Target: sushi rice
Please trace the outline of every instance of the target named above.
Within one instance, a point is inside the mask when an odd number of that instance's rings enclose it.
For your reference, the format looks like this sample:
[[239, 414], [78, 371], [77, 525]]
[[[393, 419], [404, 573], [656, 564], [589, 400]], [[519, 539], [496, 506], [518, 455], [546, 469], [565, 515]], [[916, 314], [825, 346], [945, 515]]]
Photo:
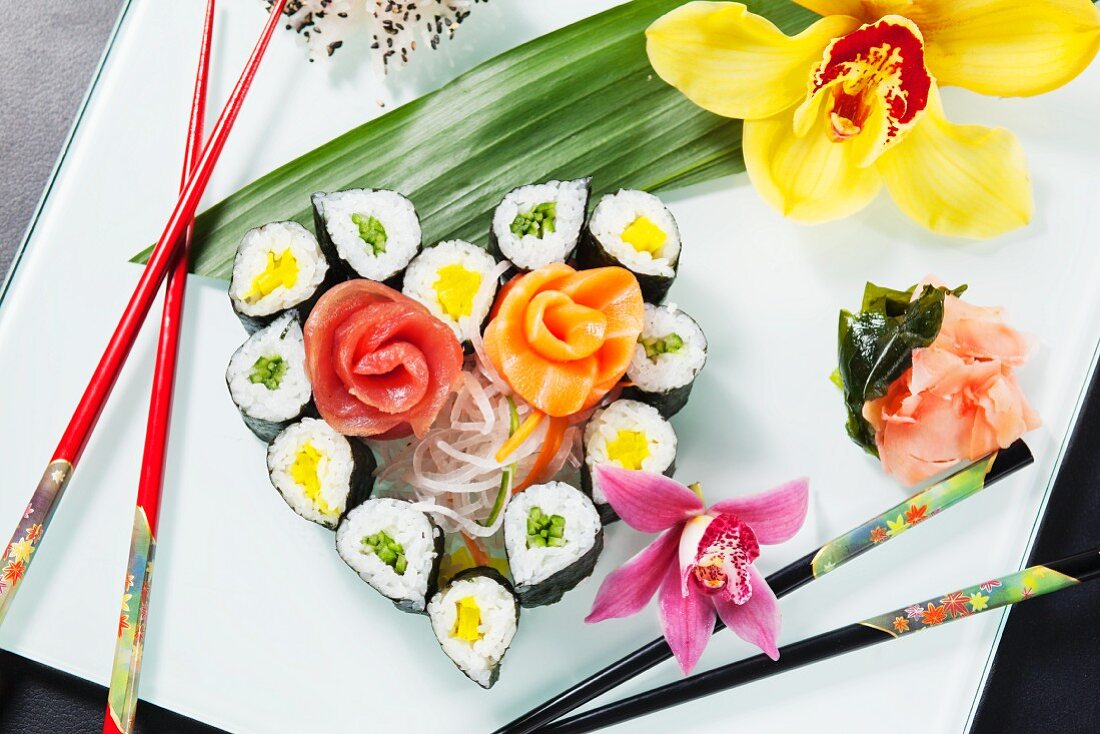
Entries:
[[231, 397], [249, 428], [262, 440], [269, 441], [281, 430], [306, 412], [311, 401], [311, 386], [305, 370], [305, 353], [303, 332], [296, 313], [291, 311], [250, 336], [231, 358], [226, 375], [226, 379]]
[[624, 395], [654, 405], [666, 418], [676, 413], [686, 404], [693, 381], [705, 365], [708, 347], [705, 335], [695, 320], [674, 305], [654, 306], [646, 303], [643, 329], [626, 374], [633, 386], [624, 391]]
[[421, 229], [418, 217], [412, 202], [401, 194], [389, 190], [352, 189], [331, 193], [317, 193], [312, 196], [316, 225], [322, 246], [327, 248], [331, 257], [338, 259], [352, 277], [363, 277], [384, 282], [401, 273], [421, 248]]
[[403, 287], [404, 294], [425, 305], [432, 314], [451, 327], [460, 341], [469, 341], [478, 334], [492, 307], [497, 290], [499, 278], [508, 267], [506, 263], [500, 264], [484, 249], [463, 240], [449, 240], [423, 250], [410, 264], [405, 273]]
[[248, 231], [243, 238], [235, 257], [229, 290], [233, 308], [248, 331], [252, 332], [266, 324], [276, 315], [288, 309], [298, 308], [303, 319], [308, 313], [308, 308], [319, 294], [329, 272], [329, 265], [314, 235], [297, 222], [274, 222]]
[[434, 632], [444, 652], [464, 674], [484, 688], [489, 688], [496, 682], [501, 661], [512, 641], [518, 626], [519, 605], [509, 583], [495, 571], [483, 566], [459, 573], [442, 592], [435, 594], [428, 606], [428, 612]]
[[357, 472], [356, 460], [349, 439], [338, 433], [321, 419], [307, 418], [290, 426], [277, 435], [269, 447], [267, 460], [271, 482], [290, 507], [304, 518], [330, 528], [335, 528], [346, 509], [353, 502], [361, 487], [356, 486], [362, 479], [362, 472]]
[[336, 548], [339, 555], [362, 579], [404, 611], [424, 613], [429, 595], [433, 592], [442, 548], [442, 533], [429, 517], [406, 501], [390, 498], [375, 498], [364, 502], [347, 513], [336, 532]]
[[594, 414], [585, 428], [584, 436], [585, 456], [585, 472], [593, 499], [603, 516], [606, 512], [607, 501], [594, 476], [595, 467], [604, 464], [661, 474], [670, 472], [674, 465], [677, 447], [677, 439], [673, 428], [654, 407], [635, 400], [619, 399]]
[[[555, 602], [592, 572], [602, 546], [602, 525], [598, 511], [589, 497], [569, 484], [556, 481], [530, 487], [510, 500], [506, 509], [504, 522], [505, 542], [510, 569], [522, 606], [537, 606]], [[541, 527], [546, 537], [531, 535]]]
[[496, 249], [520, 270], [533, 270], [551, 263], [566, 262], [576, 247], [586, 215], [590, 178], [569, 181], [555, 181], [518, 187], [507, 194], [495, 210], [492, 225], [492, 240]]

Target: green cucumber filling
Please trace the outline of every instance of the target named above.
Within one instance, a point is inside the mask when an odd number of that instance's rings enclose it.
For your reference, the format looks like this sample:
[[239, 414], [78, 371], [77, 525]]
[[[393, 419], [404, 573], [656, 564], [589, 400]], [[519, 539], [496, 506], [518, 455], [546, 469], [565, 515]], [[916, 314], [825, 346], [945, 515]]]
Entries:
[[361, 552], [365, 554], [373, 553], [378, 556], [380, 560], [393, 569], [398, 575], [403, 575], [407, 567], [407, 561], [402, 545], [394, 540], [386, 531], [380, 531], [371, 535], [365, 536], [360, 540], [363, 547]]
[[262, 356], [256, 360], [249, 373], [249, 381], [254, 384], [263, 384], [268, 390], [276, 390], [279, 386], [287, 371], [287, 364], [281, 356], [276, 355], [270, 357]]
[[556, 211], [556, 202], [551, 201], [538, 204], [528, 212], [518, 214], [510, 225], [511, 232], [518, 237], [526, 235], [534, 235], [540, 239], [555, 231]]
[[678, 352], [684, 347], [684, 341], [677, 333], [671, 333], [665, 336], [656, 338], [639, 338], [639, 342], [643, 345], [647, 357], [652, 361], [656, 362], [659, 355]]
[[387, 234], [385, 228], [381, 222], [373, 216], [353, 213], [351, 217], [352, 221], [358, 228], [360, 237], [366, 245], [370, 247], [374, 256], [386, 252]]
[[527, 520], [527, 548], [544, 547], [563, 547], [566, 543], [564, 536], [565, 518], [559, 515], [547, 515], [538, 506], [530, 508]]

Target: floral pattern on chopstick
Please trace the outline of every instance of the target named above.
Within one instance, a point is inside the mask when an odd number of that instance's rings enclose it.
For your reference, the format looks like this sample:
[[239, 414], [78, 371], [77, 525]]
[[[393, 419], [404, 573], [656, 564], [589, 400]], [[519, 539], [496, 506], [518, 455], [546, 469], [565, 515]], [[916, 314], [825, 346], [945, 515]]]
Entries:
[[108, 710], [119, 731], [128, 732], [132, 730], [137, 701], [136, 673], [130, 673], [140, 669], [147, 615], [148, 598], [156, 544], [148, 519], [143, 508], [139, 506], [135, 512], [127, 574], [122, 600], [117, 632], [115, 666], [111, 673], [111, 681], [108, 700]]
[[1079, 583], [1077, 579], [1043, 566], [1035, 566], [1007, 576], [970, 587], [865, 620], [861, 624], [883, 631], [895, 637], [933, 627], [964, 617], [1016, 603]]
[[872, 547], [895, 537], [984, 488], [987, 476], [998, 454], [993, 453], [929, 487], [846, 534], [824, 545], [815, 556], [812, 562], [814, 576], [818, 577], [830, 571]]
[[49, 464], [11, 539], [0, 557], [0, 619], [2, 619], [7, 606], [27, 571], [51, 517], [50, 509], [55, 505], [55, 499], [65, 489], [73, 467], [68, 461], [58, 459]]

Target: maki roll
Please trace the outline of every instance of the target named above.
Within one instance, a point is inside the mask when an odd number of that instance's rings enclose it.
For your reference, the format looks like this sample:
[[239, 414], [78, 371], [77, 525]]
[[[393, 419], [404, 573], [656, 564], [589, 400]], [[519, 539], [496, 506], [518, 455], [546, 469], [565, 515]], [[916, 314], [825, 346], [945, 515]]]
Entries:
[[590, 190], [590, 178], [568, 181], [553, 181], [519, 187], [509, 192], [495, 210], [490, 235], [490, 247], [520, 270], [533, 270], [551, 263], [566, 261], [576, 248], [585, 217]]
[[646, 192], [635, 190], [622, 190], [601, 198], [590, 219], [578, 253], [579, 267], [588, 268], [617, 265], [628, 269], [637, 276], [645, 301], [659, 304], [665, 297], [676, 276], [681, 248], [680, 234], [675, 219], [658, 197]]
[[315, 224], [321, 246], [334, 263], [339, 263], [348, 277], [394, 282], [417, 253], [421, 245], [421, 229], [418, 217], [412, 202], [400, 194], [389, 190], [353, 189], [332, 193], [319, 192], [312, 196]]
[[229, 288], [230, 299], [234, 311], [250, 334], [270, 323], [285, 311], [294, 308], [304, 320], [313, 304], [323, 291], [330, 272], [329, 265], [314, 235], [297, 222], [275, 222], [247, 231], [236, 252]]
[[304, 339], [297, 313], [289, 312], [250, 336], [234, 353], [227, 368], [226, 379], [230, 394], [245, 423], [264, 442], [270, 442], [278, 432], [310, 411], [312, 396], [311, 385], [306, 373]]
[[507, 507], [504, 520], [505, 544], [517, 596], [525, 608], [557, 603], [564, 595], [592, 573], [603, 546], [603, 529], [599, 514], [591, 499], [579, 490], [562, 481], [533, 486], [512, 498]]
[[269, 476], [272, 484], [291, 508], [302, 517], [329, 528], [336, 528], [347, 509], [361, 503], [370, 496], [373, 486], [373, 474], [376, 464], [372, 453], [364, 444], [350, 440], [319, 419], [306, 418], [281, 431], [269, 445], [267, 457]]
[[377, 591], [392, 601], [397, 608], [410, 613], [425, 613], [429, 596], [434, 593], [439, 564], [443, 553], [443, 534], [429, 516], [406, 501], [389, 498], [377, 498], [368, 500], [350, 510], [341, 522], [336, 534], [336, 550], [346, 564]]
[[511, 643], [518, 626], [520, 606], [510, 583], [496, 571], [487, 567], [476, 567], [457, 574], [444, 589], [434, 595], [428, 606], [428, 614], [435, 634], [443, 651], [466, 676], [484, 688], [491, 688], [498, 679], [501, 661]]
[[403, 293], [426, 306], [431, 313], [452, 328], [459, 340], [465, 342], [479, 334], [493, 304], [503, 267], [485, 249], [461, 240], [451, 240], [425, 249], [413, 259], [405, 273]]
[[582, 486], [591, 496], [605, 525], [618, 519], [595, 479], [595, 467], [608, 464], [631, 470], [640, 470], [669, 476], [673, 474], [678, 440], [671, 425], [653, 406], [630, 399], [619, 399], [593, 414], [584, 431], [584, 465], [582, 469]]
[[666, 419], [680, 411], [687, 403], [694, 381], [706, 362], [708, 346], [705, 336], [696, 321], [686, 313], [673, 305], [657, 306], [646, 304], [644, 325], [626, 374], [631, 386], [624, 389], [622, 397], [634, 399], [653, 405]]

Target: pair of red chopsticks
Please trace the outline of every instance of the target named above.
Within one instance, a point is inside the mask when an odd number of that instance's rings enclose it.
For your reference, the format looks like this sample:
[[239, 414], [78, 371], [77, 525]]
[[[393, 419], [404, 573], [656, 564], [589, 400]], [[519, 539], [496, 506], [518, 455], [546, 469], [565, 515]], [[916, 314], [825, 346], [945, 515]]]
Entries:
[[208, 0], [191, 112], [180, 195], [140, 279], [37, 488], [0, 561], [0, 623], [28, 569], [53, 514], [151, 306], [161, 282], [171, 270], [166, 291], [138, 493], [122, 617], [119, 622], [119, 640], [112, 672], [104, 732], [130, 732], [133, 726], [151, 572], [153, 560], [158, 505], [163, 476], [165, 454], [192, 223], [194, 214], [287, 1], [275, 0], [260, 37], [207, 142], [201, 143], [215, 0]]

